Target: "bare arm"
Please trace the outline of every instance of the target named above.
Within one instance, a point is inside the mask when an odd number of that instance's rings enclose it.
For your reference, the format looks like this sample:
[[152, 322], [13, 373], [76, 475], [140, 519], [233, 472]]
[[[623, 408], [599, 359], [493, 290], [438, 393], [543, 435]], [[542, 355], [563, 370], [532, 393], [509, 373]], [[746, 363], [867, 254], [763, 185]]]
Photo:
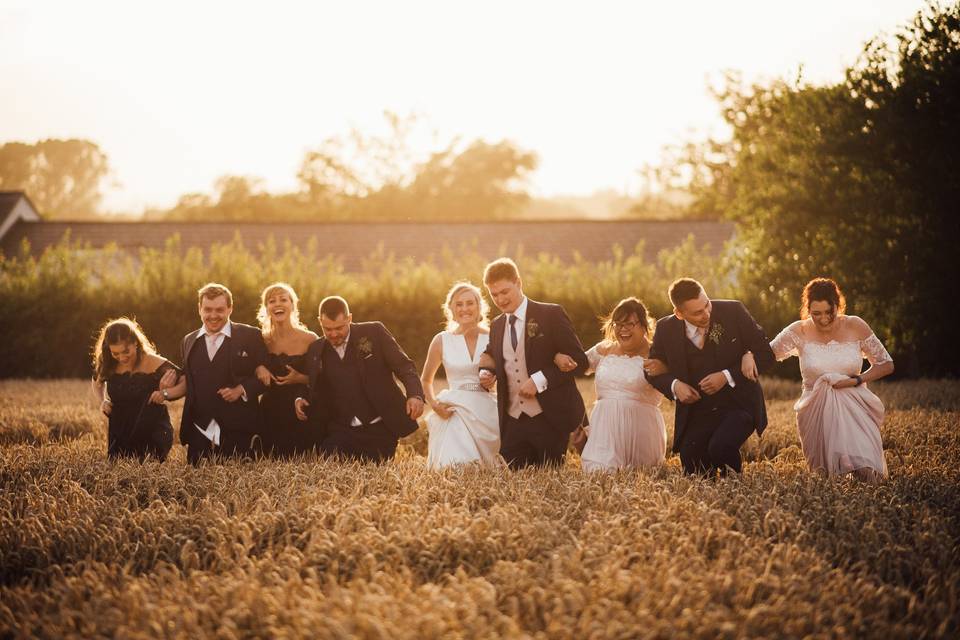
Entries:
[[447, 405], [438, 401], [435, 395], [433, 385], [435, 376], [442, 362], [442, 334], [438, 334], [432, 339], [420, 378], [423, 388], [425, 401], [441, 418], [445, 419], [449, 418], [450, 413]]

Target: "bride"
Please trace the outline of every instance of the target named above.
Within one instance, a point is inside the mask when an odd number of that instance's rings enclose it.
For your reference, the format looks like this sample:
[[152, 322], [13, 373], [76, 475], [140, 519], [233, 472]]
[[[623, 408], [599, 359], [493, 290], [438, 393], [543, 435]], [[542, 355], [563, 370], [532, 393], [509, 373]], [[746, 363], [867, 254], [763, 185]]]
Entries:
[[[478, 461], [492, 465], [498, 464], [500, 438], [496, 398], [479, 384], [479, 362], [489, 340], [488, 314], [489, 309], [478, 287], [468, 282], [459, 282], [454, 284], [447, 294], [443, 309], [447, 322], [446, 329], [435, 336], [431, 342], [421, 377], [427, 402], [434, 411], [427, 418], [429, 437], [427, 463], [428, 469], [438, 469], [450, 465]], [[449, 387], [434, 395], [433, 380], [442, 363]]]

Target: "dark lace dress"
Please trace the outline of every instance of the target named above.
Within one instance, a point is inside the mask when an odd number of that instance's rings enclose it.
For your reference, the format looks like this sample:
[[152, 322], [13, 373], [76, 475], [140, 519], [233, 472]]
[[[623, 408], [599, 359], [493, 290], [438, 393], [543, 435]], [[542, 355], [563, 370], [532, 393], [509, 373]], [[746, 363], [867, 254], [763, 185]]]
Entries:
[[161, 461], [165, 459], [173, 444], [173, 430], [166, 405], [150, 404], [149, 398], [153, 391], [157, 390], [160, 379], [168, 369], [177, 369], [171, 362], [165, 362], [153, 373], [131, 372], [110, 375], [106, 381], [108, 395], [112, 403], [108, 431], [108, 458], [136, 457], [142, 461], [149, 455]]
[[[308, 387], [304, 384], [277, 385], [272, 383], [261, 396], [260, 403], [263, 421], [263, 431], [264, 451], [273, 456], [284, 457], [311, 451], [317, 447], [321, 438], [321, 432], [310, 422], [302, 422], [298, 420], [295, 413], [294, 402], [296, 397], [308, 397]], [[266, 366], [274, 376], [284, 376], [288, 374], [287, 365], [302, 373], [306, 373], [306, 354], [293, 355], [268, 353]]]

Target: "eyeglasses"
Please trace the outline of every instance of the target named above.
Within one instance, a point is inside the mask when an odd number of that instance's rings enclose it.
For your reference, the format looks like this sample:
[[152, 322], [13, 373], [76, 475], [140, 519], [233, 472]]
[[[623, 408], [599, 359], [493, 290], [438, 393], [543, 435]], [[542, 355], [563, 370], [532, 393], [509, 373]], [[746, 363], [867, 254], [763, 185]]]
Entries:
[[638, 327], [641, 323], [633, 321], [617, 322], [616, 321], [611, 324], [615, 330], [626, 329], [632, 330]]

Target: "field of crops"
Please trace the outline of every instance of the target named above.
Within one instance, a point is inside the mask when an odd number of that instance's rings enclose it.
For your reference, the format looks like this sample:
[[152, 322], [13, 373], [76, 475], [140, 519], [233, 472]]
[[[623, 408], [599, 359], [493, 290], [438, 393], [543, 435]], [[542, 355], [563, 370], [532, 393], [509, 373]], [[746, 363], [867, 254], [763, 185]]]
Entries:
[[402, 442], [397, 460], [382, 466], [347, 464], [312, 458], [287, 462], [261, 461], [190, 468], [178, 446], [165, 464], [105, 461], [105, 426], [84, 381], [0, 381], [0, 637], [330, 637], [420, 638], [441, 637], [675, 638], [794, 637], [956, 637], [960, 628], [960, 382], [898, 382], [873, 386], [889, 408], [883, 434], [891, 477], [879, 486], [818, 478], [805, 470], [791, 412], [797, 383], [766, 382], [772, 424], [761, 443], [754, 436], [745, 448], [747, 463], [743, 475], [715, 482], [683, 477], [675, 457], [657, 471], [584, 476], [574, 454], [563, 469], [508, 472], [465, 467], [437, 473], [424, 470], [424, 429]]

